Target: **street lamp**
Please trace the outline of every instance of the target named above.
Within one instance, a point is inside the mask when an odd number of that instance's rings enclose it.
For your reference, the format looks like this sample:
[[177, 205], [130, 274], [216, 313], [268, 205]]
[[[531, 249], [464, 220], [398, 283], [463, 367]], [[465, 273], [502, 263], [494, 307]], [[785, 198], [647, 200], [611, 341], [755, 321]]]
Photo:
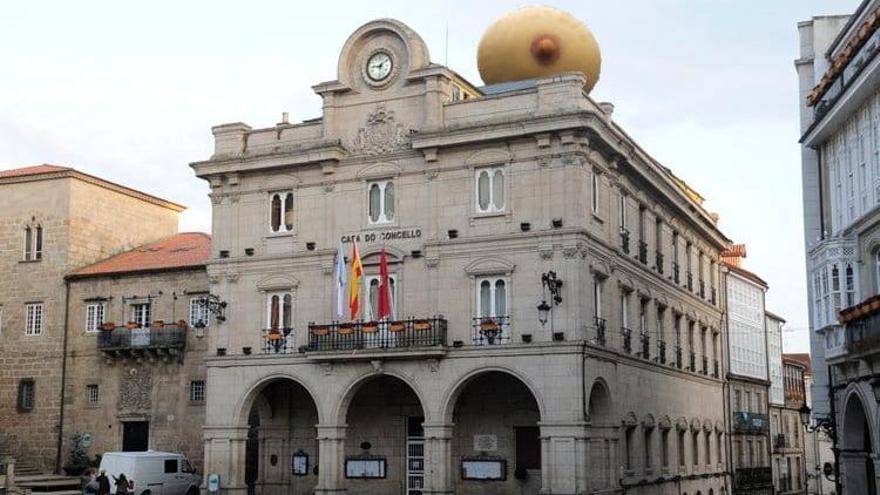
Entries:
[[811, 408], [805, 404], [798, 410], [801, 422], [806, 432], [811, 433], [820, 431], [829, 437], [833, 442], [835, 439], [835, 434], [833, 420], [828, 418], [815, 418], [815, 425], [810, 425], [811, 417]]
[[[538, 319], [542, 326], [546, 324], [549, 314], [553, 306], [559, 305], [562, 301], [561, 293], [561, 289], [563, 282], [557, 278], [555, 271], [548, 271], [547, 273], [543, 273], [541, 278], [542, 282], [542, 291], [545, 296], [542, 301], [537, 307], [539, 314]], [[546, 292], [550, 293], [552, 305], [547, 303]]]
[[543, 325], [545, 325], [548, 319], [548, 315], [550, 310], [552, 309], [550, 305], [547, 304], [546, 300], [542, 300], [542, 302], [537, 306], [539, 322]]

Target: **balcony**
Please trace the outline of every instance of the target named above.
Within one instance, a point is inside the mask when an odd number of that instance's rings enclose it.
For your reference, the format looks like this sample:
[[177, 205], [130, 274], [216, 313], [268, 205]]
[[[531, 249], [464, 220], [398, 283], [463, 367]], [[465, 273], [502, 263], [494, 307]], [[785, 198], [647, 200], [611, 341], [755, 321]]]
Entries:
[[675, 362], [676, 368], [681, 369], [683, 368], [682, 350], [681, 346], [677, 345], [675, 347]]
[[630, 234], [628, 230], [624, 228], [621, 228], [620, 233], [620, 246], [624, 254], [629, 254], [630, 250], [629, 242], [630, 240]]
[[662, 253], [658, 251], [658, 252], [655, 253], [655, 261], [656, 269], [658, 274], [663, 275], [664, 273], [664, 258]]
[[288, 354], [293, 352], [294, 336], [291, 328], [284, 328], [282, 329], [275, 328], [271, 329], [262, 329], [262, 341], [261, 352], [264, 354]]
[[602, 346], [606, 346], [606, 320], [597, 316], [598, 317], [594, 317], [594, 325], [596, 333], [595, 344]]
[[765, 414], [737, 411], [733, 413], [733, 432], [739, 434], [765, 434], [769, 432], [769, 427], [768, 416]]
[[759, 488], [772, 488], [772, 471], [771, 467], [757, 467], [755, 468], [739, 468], [735, 470], [734, 479], [735, 490], [738, 492], [744, 489]]
[[666, 343], [662, 340], [658, 340], [658, 357], [657, 359], [660, 364], [666, 364]]
[[102, 330], [97, 336], [97, 347], [108, 359], [121, 358], [147, 359], [153, 361], [159, 359], [168, 363], [172, 358], [182, 362], [186, 341], [187, 323], [183, 322], [174, 325], [164, 324], [157, 321], [150, 327], [135, 327], [127, 326], [115, 327], [111, 330]]
[[318, 360], [333, 360], [368, 359], [378, 357], [438, 357], [446, 354], [447, 320], [441, 317], [425, 319], [413, 319], [377, 322], [336, 322], [329, 324], [309, 324], [309, 344], [302, 350], [310, 358]]
[[858, 321], [849, 323], [845, 326], [846, 350], [849, 354], [865, 356], [864, 355], [880, 352], [880, 311], [872, 315]]
[[632, 332], [629, 328], [623, 327], [621, 329], [621, 333], [623, 345], [623, 349], [627, 354], [631, 354], [632, 350]]
[[648, 333], [644, 331], [640, 331], [641, 357], [644, 359], [650, 359], [650, 337]]
[[639, 241], [638, 248], [638, 258], [641, 263], [647, 265], [648, 257], [648, 248], [647, 243], [643, 241]]
[[474, 318], [472, 333], [472, 340], [474, 345], [496, 345], [508, 343], [510, 341], [509, 316], [500, 316], [496, 317], [484, 317]]
[[680, 282], [680, 268], [678, 263], [673, 261], [672, 265], [672, 269], [673, 281], [677, 286]]

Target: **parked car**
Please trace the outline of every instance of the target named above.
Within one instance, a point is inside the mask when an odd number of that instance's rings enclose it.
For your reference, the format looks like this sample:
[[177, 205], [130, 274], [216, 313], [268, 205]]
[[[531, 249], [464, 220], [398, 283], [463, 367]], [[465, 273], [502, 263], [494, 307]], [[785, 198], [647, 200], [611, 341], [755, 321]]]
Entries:
[[131, 485], [129, 492], [135, 495], [199, 495], [199, 487], [201, 483], [201, 476], [197, 475], [189, 460], [182, 454], [178, 453], [155, 451], [145, 451], [143, 452], [108, 452], [103, 454], [99, 469], [104, 470], [111, 483], [111, 494], [116, 494], [116, 487], [114, 481], [120, 474], [125, 474]]

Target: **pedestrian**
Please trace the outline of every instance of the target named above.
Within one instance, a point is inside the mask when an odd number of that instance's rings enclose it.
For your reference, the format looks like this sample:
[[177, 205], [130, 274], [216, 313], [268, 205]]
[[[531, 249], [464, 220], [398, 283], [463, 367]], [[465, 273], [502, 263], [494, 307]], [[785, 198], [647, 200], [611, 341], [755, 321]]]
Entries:
[[116, 495], [128, 495], [129, 483], [124, 473], [120, 473], [119, 477], [113, 477], [115, 482], [116, 490]]
[[110, 495], [110, 481], [106, 475], [106, 471], [102, 469], [99, 476], [95, 479], [97, 480], [99, 486], [98, 495]]
[[100, 491], [100, 486], [96, 478], [94, 473], [90, 471], [89, 476], [89, 480], [84, 489], [84, 493], [87, 495], [98, 495], [99, 489]]

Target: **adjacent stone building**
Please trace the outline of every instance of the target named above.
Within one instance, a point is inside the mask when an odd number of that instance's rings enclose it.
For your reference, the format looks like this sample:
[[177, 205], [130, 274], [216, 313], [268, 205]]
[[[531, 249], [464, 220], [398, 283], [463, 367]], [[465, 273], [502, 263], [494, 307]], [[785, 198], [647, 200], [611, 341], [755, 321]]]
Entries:
[[176, 232], [178, 214], [184, 207], [67, 167], [41, 165], [0, 172], [0, 273], [0, 368], [0, 448], [39, 470], [54, 470], [61, 461], [59, 453], [62, 419], [61, 399], [66, 376], [64, 363], [65, 335], [70, 320], [64, 319], [68, 294], [63, 275], [75, 269], [121, 251]]
[[209, 287], [205, 265], [211, 251], [210, 237], [200, 233], [180, 233], [76, 270], [67, 276], [69, 287], [67, 376], [65, 390], [65, 442], [74, 433], [88, 434], [91, 439], [90, 456], [108, 451], [165, 450], [184, 453], [200, 468], [203, 457], [201, 438], [205, 415], [205, 366], [206, 335], [216, 323], [206, 304]]
[[[227, 304], [227, 320], [207, 332], [207, 414], [204, 432], [206, 472], [219, 474], [223, 493], [482, 493], [681, 493], [711, 495], [730, 492], [724, 401], [725, 354], [719, 256], [729, 243], [695, 192], [649, 155], [612, 120], [613, 106], [592, 101], [578, 72], [477, 88], [447, 67], [432, 62], [420, 36], [399, 21], [382, 18], [356, 29], [341, 49], [336, 79], [312, 87], [324, 102], [320, 117], [256, 130], [241, 122], [214, 127], [215, 154], [191, 167], [211, 185], [213, 245], [208, 271], [211, 292]], [[358, 244], [365, 272], [359, 316], [337, 314], [337, 256], [346, 256], [350, 268], [353, 242]], [[382, 249], [388, 259], [393, 313], [389, 322], [373, 323]]]

